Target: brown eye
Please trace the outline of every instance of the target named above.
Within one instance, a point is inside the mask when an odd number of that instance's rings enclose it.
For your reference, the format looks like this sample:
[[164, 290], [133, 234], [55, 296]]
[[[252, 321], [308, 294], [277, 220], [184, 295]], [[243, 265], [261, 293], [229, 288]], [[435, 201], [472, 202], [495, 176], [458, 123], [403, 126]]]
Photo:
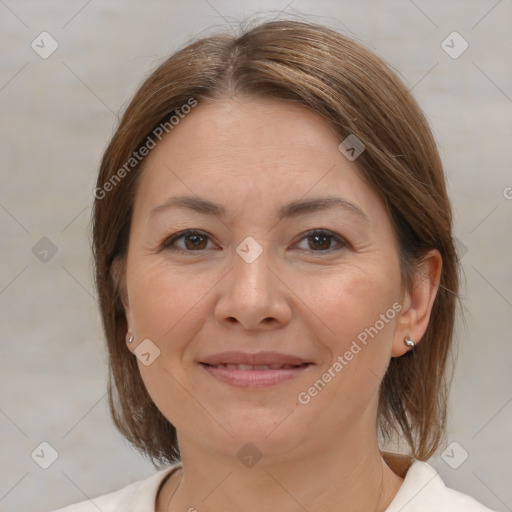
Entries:
[[185, 243], [185, 247], [189, 250], [204, 249], [206, 245], [206, 236], [195, 234], [190, 235], [184, 235], [183, 239]]
[[[207, 248], [209, 237], [201, 232], [188, 230], [184, 232], [178, 233], [167, 239], [162, 246], [162, 249], [174, 251], [190, 252], [201, 251]], [[183, 242], [181, 244], [177, 244], [178, 240]]]
[[331, 232], [323, 230], [316, 230], [307, 233], [300, 241], [306, 240], [308, 241], [306, 250], [310, 250], [314, 252], [326, 252], [332, 250], [336, 249], [336, 247], [333, 249], [332, 244], [333, 240], [337, 242], [338, 248], [347, 246], [347, 243], [339, 236]]
[[310, 235], [308, 238], [310, 241], [309, 247], [313, 249], [326, 250], [330, 248], [332, 237], [328, 235], [322, 234], [316, 234], [314, 235]]

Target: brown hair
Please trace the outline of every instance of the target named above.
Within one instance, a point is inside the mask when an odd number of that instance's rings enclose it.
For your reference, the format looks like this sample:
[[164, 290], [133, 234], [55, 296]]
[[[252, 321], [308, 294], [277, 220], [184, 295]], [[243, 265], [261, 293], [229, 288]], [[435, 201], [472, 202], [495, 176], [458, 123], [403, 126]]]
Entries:
[[424, 461], [435, 452], [444, 434], [448, 385], [446, 369], [451, 346], [458, 289], [458, 262], [452, 238], [452, 217], [442, 166], [429, 125], [416, 101], [389, 66], [364, 46], [324, 26], [300, 21], [284, 20], [259, 24], [239, 35], [217, 34], [191, 43], [168, 58], [145, 80], [127, 108], [103, 157], [98, 177], [93, 216], [93, 248], [100, 305], [110, 360], [109, 402], [115, 424], [122, 434], [154, 462], [174, 462], [179, 456], [175, 428], [158, 410], [146, 390], [138, 370], [137, 363], [125, 346], [127, 324], [113, 265], [125, 259], [137, 181], [143, 165], [125, 166], [154, 130], [189, 102], [243, 95], [263, 96], [298, 102], [324, 117], [343, 139], [351, 134], [357, 136], [367, 149], [356, 159], [361, 175], [383, 198], [398, 238], [403, 282], [409, 288], [421, 257], [432, 248], [440, 250], [443, 262], [440, 284], [427, 329], [421, 343], [401, 358], [392, 358], [381, 385], [378, 417], [380, 430], [386, 439], [395, 434], [407, 441], [414, 457]]

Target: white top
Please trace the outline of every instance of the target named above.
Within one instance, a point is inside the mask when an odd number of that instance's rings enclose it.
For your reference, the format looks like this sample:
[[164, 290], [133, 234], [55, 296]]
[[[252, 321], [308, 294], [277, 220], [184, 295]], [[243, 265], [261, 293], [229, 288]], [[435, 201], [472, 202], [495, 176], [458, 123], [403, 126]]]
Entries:
[[[427, 463], [420, 461], [414, 461], [407, 472], [402, 485], [386, 512], [494, 512], [469, 496], [446, 487], [438, 473]], [[89, 500], [60, 509], [54, 512], [107, 512], [154, 512], [157, 494], [162, 483], [173, 471], [181, 467], [181, 463], [177, 463], [144, 480], [137, 481], [117, 491]]]

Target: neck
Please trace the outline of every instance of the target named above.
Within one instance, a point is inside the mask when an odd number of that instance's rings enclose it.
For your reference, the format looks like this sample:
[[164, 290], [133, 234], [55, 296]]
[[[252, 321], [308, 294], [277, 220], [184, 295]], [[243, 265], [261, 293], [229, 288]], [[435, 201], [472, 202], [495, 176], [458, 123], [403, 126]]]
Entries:
[[317, 440], [318, 446], [311, 447], [304, 443], [291, 454], [274, 458], [265, 455], [253, 467], [247, 468], [235, 457], [229, 458], [193, 443], [184, 437], [180, 441], [183, 469], [175, 472], [163, 487], [157, 502], [157, 512], [173, 512], [179, 510], [210, 512], [221, 510], [228, 512], [240, 511], [255, 512], [262, 510], [279, 510], [283, 512], [294, 512], [301, 509], [311, 512], [335, 512], [346, 506], [352, 511], [379, 512], [385, 511], [403, 482], [403, 477], [393, 472], [383, 458], [376, 440], [373, 444], [360, 434], [355, 438], [336, 440], [326, 446], [323, 440]]

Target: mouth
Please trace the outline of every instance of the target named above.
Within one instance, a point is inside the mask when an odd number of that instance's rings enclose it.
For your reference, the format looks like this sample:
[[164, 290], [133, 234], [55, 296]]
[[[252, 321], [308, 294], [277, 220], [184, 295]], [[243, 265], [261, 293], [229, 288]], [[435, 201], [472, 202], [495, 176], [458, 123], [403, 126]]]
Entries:
[[295, 357], [269, 352], [265, 353], [251, 354], [230, 352], [211, 357], [204, 361], [199, 362], [200, 366], [212, 377], [216, 380], [239, 388], [256, 388], [273, 386], [296, 378], [314, 364]]
[[260, 365], [238, 364], [229, 364], [223, 363], [215, 365], [211, 365], [207, 363], [200, 363], [211, 368], [225, 368], [230, 370], [253, 371], [280, 370], [287, 370], [299, 368], [307, 366], [312, 363], [304, 363], [300, 365], [284, 364], [272, 364]]

